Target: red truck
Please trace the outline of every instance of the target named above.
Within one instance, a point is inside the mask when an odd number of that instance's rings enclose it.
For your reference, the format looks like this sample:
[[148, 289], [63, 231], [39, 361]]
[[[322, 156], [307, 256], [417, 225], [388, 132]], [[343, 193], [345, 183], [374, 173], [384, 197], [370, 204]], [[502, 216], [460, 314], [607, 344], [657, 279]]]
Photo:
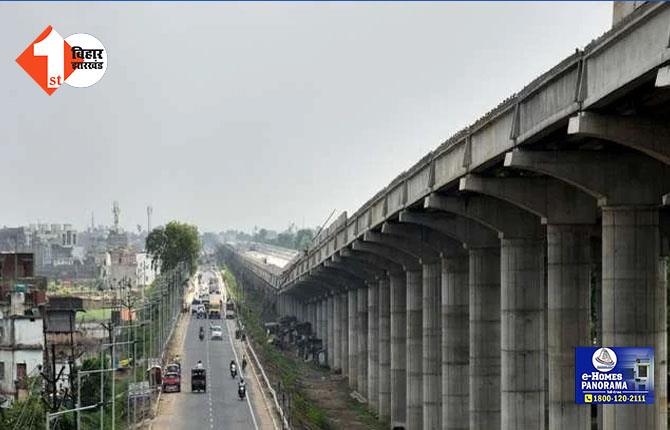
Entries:
[[173, 391], [177, 392], [181, 392], [181, 377], [180, 366], [177, 364], [171, 364], [166, 367], [166, 372], [162, 380], [162, 388], [163, 392]]
[[176, 373], [168, 373], [164, 375], [162, 382], [162, 388], [164, 393], [171, 391], [179, 392], [181, 391], [180, 387], [181, 383], [180, 379], [180, 375]]

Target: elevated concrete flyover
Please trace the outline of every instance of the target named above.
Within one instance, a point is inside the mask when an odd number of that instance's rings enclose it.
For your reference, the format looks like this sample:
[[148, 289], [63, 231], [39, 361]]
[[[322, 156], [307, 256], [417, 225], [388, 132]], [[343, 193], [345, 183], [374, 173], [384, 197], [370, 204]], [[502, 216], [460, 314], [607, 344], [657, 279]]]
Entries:
[[[279, 287], [281, 284], [281, 269], [275, 266], [264, 263], [254, 258], [249, 257], [233, 246], [229, 244], [225, 244], [222, 248], [223, 258], [227, 267], [234, 275], [238, 284], [241, 288], [244, 294], [250, 289], [254, 291], [270, 308], [274, 309], [280, 300], [278, 295]], [[285, 300], [282, 296], [281, 300]]]
[[[667, 262], [669, 238], [670, 162], [670, 3], [647, 3], [602, 36], [563, 61], [419, 161], [352, 214], [343, 213], [305, 253], [284, 271], [278, 293], [291, 303], [280, 311], [312, 321], [317, 308], [334, 309], [319, 313], [323, 325], [336, 328], [325, 332], [327, 347], [335, 352], [333, 366], [348, 374], [351, 388], [363, 392], [371, 409], [397, 429], [560, 429], [591, 430], [591, 407], [574, 404], [574, 346], [650, 346], [655, 348], [654, 380], [656, 400], [654, 405], [597, 406], [597, 417], [603, 430], [667, 429]], [[597, 297], [595, 310], [591, 310], [591, 295]]]

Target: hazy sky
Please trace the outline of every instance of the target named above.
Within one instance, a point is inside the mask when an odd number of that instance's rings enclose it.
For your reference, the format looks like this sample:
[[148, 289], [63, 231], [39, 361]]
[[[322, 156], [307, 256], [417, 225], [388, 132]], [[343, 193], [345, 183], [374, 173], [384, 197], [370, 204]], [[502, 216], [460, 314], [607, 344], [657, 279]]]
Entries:
[[[0, 81], [5, 82], [0, 90], [0, 226], [44, 222], [68, 222], [80, 227], [88, 224], [94, 211], [97, 223], [111, 224], [111, 201], [119, 200], [123, 226], [146, 225], [146, 205], [154, 206], [154, 225], [175, 219], [197, 223], [204, 231], [259, 226], [282, 229], [290, 222], [310, 226], [320, 224], [332, 210], [352, 212], [395, 177], [453, 133], [464, 127], [553, 65], [607, 30], [611, 21], [611, 2], [469, 3], [204, 3], [188, 4], [174, 3], [56, 4], [34, 3], [0, 4]], [[64, 86], [49, 98], [16, 63], [15, 59], [48, 24], [65, 37], [74, 33], [90, 33], [102, 41], [109, 55], [109, 68], [100, 83], [85, 89]]]

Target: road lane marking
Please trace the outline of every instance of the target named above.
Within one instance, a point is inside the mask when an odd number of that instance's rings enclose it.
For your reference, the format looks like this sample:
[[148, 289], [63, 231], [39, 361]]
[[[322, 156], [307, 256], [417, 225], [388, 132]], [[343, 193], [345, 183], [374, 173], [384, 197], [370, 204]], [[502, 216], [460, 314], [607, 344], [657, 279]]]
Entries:
[[[236, 350], [234, 343], [233, 336], [231, 336], [230, 326], [226, 318], [226, 326], [229, 336], [229, 341], [235, 358], [235, 362], [239, 364], [240, 362]], [[250, 400], [248, 393], [245, 397], [246, 401], [248, 405], [254, 426], [255, 430], [259, 430], [256, 418]], [[242, 375], [241, 370], [240, 366], [240, 375]]]
[[213, 411], [212, 398], [211, 377], [210, 356], [209, 339], [205, 339], [206, 345], [207, 367], [207, 373], [210, 374], [206, 379], [206, 388], [208, 397], [209, 411], [210, 426], [213, 427]]

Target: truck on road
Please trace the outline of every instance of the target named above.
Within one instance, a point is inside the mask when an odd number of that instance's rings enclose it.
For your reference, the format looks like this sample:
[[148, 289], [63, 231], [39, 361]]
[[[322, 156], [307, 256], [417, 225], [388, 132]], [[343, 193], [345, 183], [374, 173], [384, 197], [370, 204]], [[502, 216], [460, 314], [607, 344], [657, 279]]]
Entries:
[[218, 294], [211, 294], [209, 300], [209, 319], [220, 319], [222, 315], [221, 316], [222, 308], [222, 296]]

